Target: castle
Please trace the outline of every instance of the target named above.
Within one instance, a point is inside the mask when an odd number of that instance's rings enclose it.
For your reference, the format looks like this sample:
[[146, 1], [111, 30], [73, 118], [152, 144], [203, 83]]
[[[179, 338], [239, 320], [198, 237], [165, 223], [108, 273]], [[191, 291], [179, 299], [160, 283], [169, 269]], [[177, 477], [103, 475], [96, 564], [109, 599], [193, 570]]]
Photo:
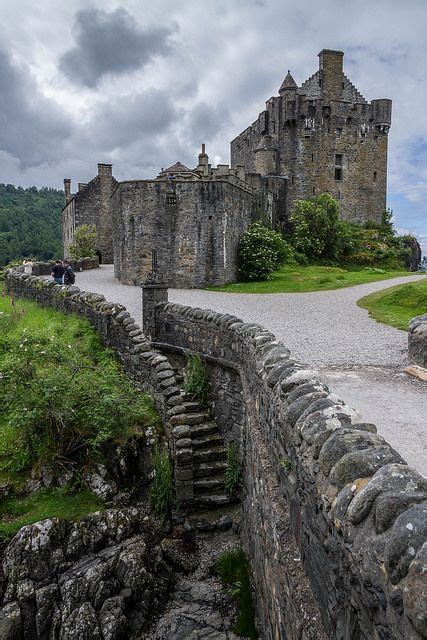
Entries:
[[370, 220], [379, 221], [386, 204], [387, 158], [388, 133], [391, 122], [391, 100], [381, 99], [368, 103], [343, 72], [343, 52], [322, 49], [319, 55], [319, 70], [299, 87], [288, 71], [277, 96], [270, 98], [257, 120], [231, 142], [231, 165], [211, 166], [203, 144], [196, 169], [190, 169], [179, 162], [162, 171], [155, 179], [118, 182], [113, 178], [111, 165], [99, 164], [97, 176], [88, 184], [79, 184], [78, 192], [72, 196], [69, 178], [64, 181], [65, 201], [63, 212], [64, 253], [67, 257], [75, 228], [85, 223], [96, 225], [98, 233], [98, 255], [103, 262], [114, 261], [116, 277], [125, 284], [140, 284], [151, 270], [151, 251], [156, 250], [159, 270], [169, 285], [177, 287], [200, 287], [223, 284], [238, 279], [237, 255], [239, 239], [251, 223], [263, 215], [276, 227], [286, 230], [294, 201], [327, 192], [338, 200], [342, 219], [361, 224]]

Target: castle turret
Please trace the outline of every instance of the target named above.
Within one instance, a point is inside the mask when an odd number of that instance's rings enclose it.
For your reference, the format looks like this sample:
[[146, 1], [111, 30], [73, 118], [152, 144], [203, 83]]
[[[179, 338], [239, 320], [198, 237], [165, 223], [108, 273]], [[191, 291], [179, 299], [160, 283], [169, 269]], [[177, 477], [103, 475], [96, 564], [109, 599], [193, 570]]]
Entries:
[[263, 176], [276, 173], [277, 169], [277, 149], [272, 140], [272, 136], [268, 135], [264, 135], [258, 147], [254, 150], [255, 156], [255, 171]]
[[64, 195], [65, 203], [66, 205], [71, 198], [71, 179], [69, 178], [65, 178], [64, 181]]
[[297, 88], [297, 85], [289, 70], [288, 71], [286, 77], [285, 77], [279, 90], [279, 95], [284, 95], [282, 94], [287, 93], [292, 95], [292, 93], [296, 92]]
[[387, 134], [391, 125], [391, 121], [392, 101], [389, 99], [378, 99], [376, 100], [372, 100], [371, 102], [373, 113], [374, 124], [378, 132]]
[[321, 87], [324, 100], [328, 101], [333, 100], [338, 101], [342, 99], [343, 83], [343, 60], [344, 52], [325, 49], [318, 54], [319, 58], [319, 66], [320, 78], [319, 83]]

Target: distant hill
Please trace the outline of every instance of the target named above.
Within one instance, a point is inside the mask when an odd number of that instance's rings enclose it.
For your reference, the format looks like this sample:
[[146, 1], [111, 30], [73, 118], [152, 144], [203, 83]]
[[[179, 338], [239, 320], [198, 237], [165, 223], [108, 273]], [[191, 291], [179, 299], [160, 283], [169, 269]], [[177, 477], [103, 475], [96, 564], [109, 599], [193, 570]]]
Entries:
[[13, 260], [29, 257], [41, 259], [60, 258], [62, 251], [61, 211], [64, 201], [64, 196], [62, 191], [46, 187], [39, 189], [35, 187], [24, 188], [0, 183], [0, 267]]

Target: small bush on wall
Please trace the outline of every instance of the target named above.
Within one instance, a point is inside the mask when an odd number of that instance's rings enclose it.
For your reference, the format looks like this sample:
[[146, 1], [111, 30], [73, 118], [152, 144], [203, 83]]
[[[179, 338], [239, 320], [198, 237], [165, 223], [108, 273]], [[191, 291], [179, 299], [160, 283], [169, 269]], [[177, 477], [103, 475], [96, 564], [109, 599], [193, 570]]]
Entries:
[[248, 230], [241, 238], [239, 248], [239, 266], [242, 276], [247, 280], [270, 280], [273, 276], [273, 272], [279, 268], [285, 262], [291, 263], [295, 262], [292, 248], [283, 238], [281, 234], [270, 229], [262, 224], [258, 222], [251, 225]]

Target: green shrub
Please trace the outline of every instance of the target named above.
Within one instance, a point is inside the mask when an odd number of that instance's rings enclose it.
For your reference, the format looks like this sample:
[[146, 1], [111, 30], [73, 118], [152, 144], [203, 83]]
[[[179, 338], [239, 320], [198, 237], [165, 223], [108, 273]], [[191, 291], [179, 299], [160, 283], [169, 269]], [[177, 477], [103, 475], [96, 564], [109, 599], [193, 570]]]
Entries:
[[227, 446], [227, 467], [224, 476], [224, 481], [226, 492], [231, 496], [236, 494], [240, 486], [241, 480], [241, 467], [235, 444], [232, 443]]
[[185, 372], [185, 381], [184, 386], [185, 390], [199, 400], [202, 405], [206, 402], [209, 388], [209, 383], [205, 364], [199, 355], [196, 354], [192, 354], [187, 356], [187, 364]]
[[90, 225], [84, 224], [76, 229], [74, 235], [74, 243], [69, 247], [70, 255], [76, 260], [82, 259], [88, 257], [93, 257], [96, 255], [97, 233], [95, 225]]
[[223, 582], [230, 586], [230, 595], [237, 600], [239, 611], [233, 630], [237, 635], [256, 640], [258, 636], [255, 623], [255, 612], [253, 604], [251, 585], [250, 581], [251, 571], [249, 563], [242, 550], [238, 550], [222, 554], [218, 560], [216, 566], [218, 574]]
[[150, 503], [153, 510], [163, 523], [170, 515], [172, 509], [176, 503], [173, 473], [173, 468], [169, 453], [166, 449], [163, 453], [157, 443], [153, 449], [152, 458], [152, 462], [154, 474], [154, 478], [150, 493]]
[[258, 222], [251, 225], [246, 233], [242, 236], [239, 246], [239, 265], [240, 271], [244, 279], [249, 281], [258, 280], [269, 280], [273, 278], [273, 272], [279, 268], [284, 262], [295, 264], [292, 247], [284, 240], [281, 234], [270, 229]]

